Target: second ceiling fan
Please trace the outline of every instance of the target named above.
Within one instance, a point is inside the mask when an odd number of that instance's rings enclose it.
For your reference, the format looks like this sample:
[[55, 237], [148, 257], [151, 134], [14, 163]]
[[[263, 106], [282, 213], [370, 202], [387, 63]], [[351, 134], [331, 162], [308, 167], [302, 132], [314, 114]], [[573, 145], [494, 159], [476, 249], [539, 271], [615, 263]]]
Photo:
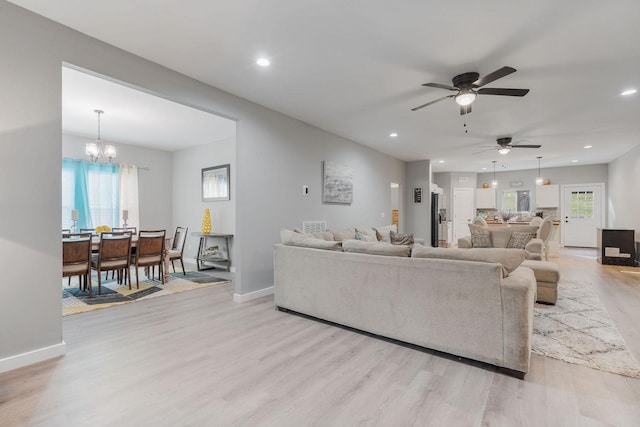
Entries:
[[496, 139], [497, 145], [487, 146], [489, 145], [481, 146], [487, 149], [483, 150], [472, 154], [478, 154], [483, 152], [497, 149], [499, 154], [505, 154], [509, 153], [511, 149], [516, 148], [535, 148], [533, 149], [541, 148], [541, 144], [518, 144], [518, 140], [514, 145], [512, 142], [512, 137], [504, 137]]
[[448, 98], [454, 98], [456, 102], [460, 107], [460, 115], [471, 113], [471, 104], [475, 99], [477, 95], [490, 95], [511, 96], [524, 97], [530, 89], [487, 88], [481, 88], [485, 85], [515, 72], [516, 68], [505, 66], [497, 70], [482, 77], [476, 72], [469, 72], [457, 75], [452, 80], [453, 86], [436, 83], [424, 83], [423, 86], [439, 88], [457, 92], [456, 94], [448, 95], [411, 109], [412, 112], [433, 104]]

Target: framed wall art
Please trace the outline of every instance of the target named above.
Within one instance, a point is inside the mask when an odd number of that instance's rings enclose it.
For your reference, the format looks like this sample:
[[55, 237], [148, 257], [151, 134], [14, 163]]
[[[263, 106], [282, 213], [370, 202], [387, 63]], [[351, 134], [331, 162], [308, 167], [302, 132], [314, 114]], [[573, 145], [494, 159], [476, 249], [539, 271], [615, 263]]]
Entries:
[[353, 168], [330, 161], [323, 161], [323, 203], [351, 204], [353, 200]]
[[202, 169], [202, 201], [226, 201], [230, 200], [230, 167], [229, 163], [224, 165], [216, 166]]

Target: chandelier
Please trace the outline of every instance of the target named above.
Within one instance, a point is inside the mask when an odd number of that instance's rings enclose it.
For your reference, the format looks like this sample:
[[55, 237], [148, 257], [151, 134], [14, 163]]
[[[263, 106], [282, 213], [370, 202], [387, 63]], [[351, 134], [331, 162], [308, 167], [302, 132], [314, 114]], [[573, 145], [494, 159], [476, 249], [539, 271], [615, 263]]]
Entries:
[[109, 163], [111, 163], [112, 159], [116, 157], [116, 149], [114, 145], [109, 144], [105, 144], [103, 150], [100, 130], [100, 115], [104, 113], [104, 111], [95, 109], [94, 111], [98, 117], [98, 134], [97, 138], [95, 142], [86, 143], [85, 150], [86, 155], [90, 156], [92, 162], [97, 162], [100, 157], [104, 157], [108, 159]]

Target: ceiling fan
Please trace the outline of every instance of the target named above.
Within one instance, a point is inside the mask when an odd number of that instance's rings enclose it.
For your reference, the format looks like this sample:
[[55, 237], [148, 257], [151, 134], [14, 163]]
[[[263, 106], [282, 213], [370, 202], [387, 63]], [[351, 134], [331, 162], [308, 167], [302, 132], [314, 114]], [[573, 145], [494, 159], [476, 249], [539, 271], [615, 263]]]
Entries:
[[[515, 144], [512, 144], [512, 137], [502, 137], [497, 139], [497, 145], [485, 146], [480, 147], [491, 147], [472, 154], [478, 154], [483, 152], [492, 150], [497, 149], [499, 153], [504, 155], [510, 152], [511, 149], [516, 148], [541, 148], [541, 145], [537, 144], [517, 144], [518, 140]], [[521, 141], [526, 141], [525, 139]]]
[[485, 85], [515, 72], [516, 68], [505, 66], [481, 78], [477, 72], [469, 72], [457, 75], [452, 80], [453, 86], [436, 83], [426, 83], [421, 86], [423, 86], [439, 88], [458, 92], [454, 95], [449, 95], [416, 107], [410, 110], [415, 111], [443, 100], [447, 98], [454, 98], [456, 102], [460, 107], [460, 115], [471, 113], [471, 104], [475, 99], [477, 95], [490, 95], [513, 96], [524, 97], [529, 91], [529, 89], [484, 88]]

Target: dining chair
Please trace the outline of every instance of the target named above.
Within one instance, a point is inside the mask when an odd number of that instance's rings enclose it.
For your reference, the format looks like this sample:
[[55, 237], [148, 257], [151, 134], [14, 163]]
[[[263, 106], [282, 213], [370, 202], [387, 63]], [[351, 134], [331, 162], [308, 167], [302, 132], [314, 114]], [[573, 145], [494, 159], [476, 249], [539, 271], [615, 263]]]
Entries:
[[172, 265], [175, 274], [175, 269], [174, 260], [179, 259], [182, 267], [183, 273], [186, 277], [186, 272], [184, 267], [183, 258], [183, 254], [188, 228], [178, 226], [176, 229], [173, 241], [172, 247], [169, 251], [169, 259]]
[[93, 228], [80, 228], [79, 231], [81, 233], [90, 233], [94, 235], [96, 234], [95, 229]]
[[151, 273], [149, 278], [153, 279], [155, 266], [159, 266], [159, 278], [164, 285], [163, 264], [163, 255], [165, 240], [166, 230], [140, 230], [137, 241], [137, 249], [134, 257], [135, 261], [136, 279], [136, 285], [139, 289], [139, 267], [150, 267]]
[[126, 282], [128, 278], [129, 289], [131, 289], [131, 281], [129, 271], [130, 267], [131, 247], [131, 233], [102, 232], [100, 235], [100, 241], [99, 245], [98, 256], [92, 260], [92, 267], [98, 272], [98, 294], [101, 294], [101, 277], [100, 273], [103, 271], [118, 271], [118, 283]]
[[131, 232], [132, 235], [137, 235], [137, 227], [116, 227], [112, 228], [113, 233], [114, 232]]
[[70, 233], [62, 240], [63, 246], [63, 257], [62, 261], [63, 267], [63, 277], [69, 277], [69, 285], [72, 276], [79, 276], [79, 290], [89, 288], [90, 297], [92, 296], [91, 279], [91, 233]]

